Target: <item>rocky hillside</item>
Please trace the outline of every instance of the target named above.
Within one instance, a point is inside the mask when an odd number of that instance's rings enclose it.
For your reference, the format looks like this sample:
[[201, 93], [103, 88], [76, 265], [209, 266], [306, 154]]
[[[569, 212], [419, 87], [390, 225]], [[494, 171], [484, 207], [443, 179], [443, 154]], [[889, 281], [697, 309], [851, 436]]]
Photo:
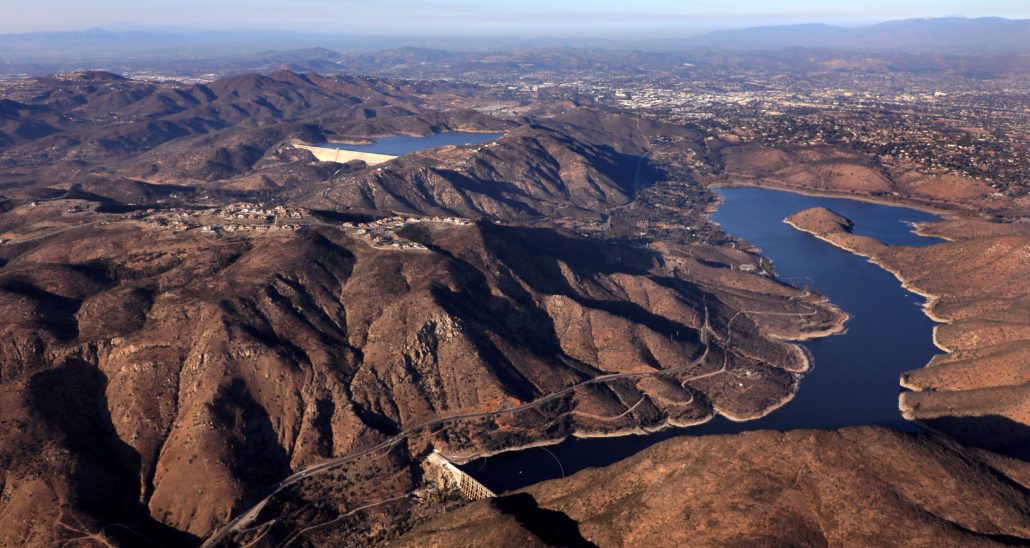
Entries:
[[581, 109], [563, 115], [533, 121], [510, 131], [498, 141], [474, 148], [403, 157], [368, 171], [344, 175], [314, 187], [303, 200], [315, 203], [328, 202], [341, 209], [369, 209], [501, 219], [534, 219], [545, 217], [598, 218], [609, 210], [627, 205], [637, 194], [663, 176], [661, 169], [650, 160], [651, 141], [659, 136], [676, 142], [684, 149], [698, 146], [696, 134], [684, 128], [626, 115], [616, 115]]
[[[624, 381], [584, 386], [536, 410], [442, 430], [435, 443], [453, 453], [481, 453], [581, 432], [626, 433], [704, 421], [719, 413], [739, 418], [761, 416], [790, 397], [808, 364], [801, 351], [770, 336], [799, 336], [840, 323], [838, 313], [822, 301], [759, 276], [684, 257], [695, 269], [695, 279], [680, 279], [665, 265], [674, 258], [645, 250], [585, 240], [551, 230], [425, 222], [406, 228], [399, 236], [426, 249], [379, 248], [338, 227], [310, 226], [286, 235], [217, 238], [195, 230], [177, 234], [128, 220], [54, 230], [4, 247], [0, 281], [0, 457], [4, 497], [0, 503], [3, 544], [47, 544], [120, 522], [135, 530], [106, 530], [128, 542], [134, 534], [165, 540], [203, 537], [292, 471], [325, 458], [348, 454], [428, 419], [523, 404], [604, 373], [641, 373]], [[769, 295], [781, 295], [783, 310], [820, 310], [807, 326], [762, 324], [762, 316], [736, 316], [736, 309], [769, 307]], [[24, 205], [6, 214], [16, 219], [34, 206]], [[44, 219], [46, 205], [39, 205], [30, 217]]]
[[954, 211], [962, 215], [999, 216], [1017, 219], [1027, 214], [1027, 204], [1025, 199], [999, 196], [991, 186], [976, 178], [953, 174], [928, 172], [910, 167], [888, 167], [881, 164], [874, 155], [825, 145], [774, 146], [724, 143], [717, 153], [729, 180], [747, 184], [754, 184], [804, 192], [828, 193], [866, 198], [912, 206]]
[[[354, 514], [389, 495], [377, 518], [345, 521], [327, 539], [355, 545], [388, 538], [455, 502], [434, 505], [417, 463], [433, 447], [458, 460], [580, 436], [628, 435], [697, 424], [721, 415], [737, 421], [761, 417], [789, 401], [811, 364], [797, 341], [840, 332], [846, 317], [824, 298], [775, 281], [770, 265], [703, 219], [715, 198], [698, 180], [696, 167], [720, 152], [693, 129], [622, 113], [575, 108], [562, 100], [501, 121], [474, 109], [497, 98], [446, 85], [279, 72], [191, 84], [134, 81], [98, 71], [25, 80], [0, 108], [0, 545], [49, 545], [81, 541], [194, 545], [244, 512], [263, 518], [258, 527], [226, 528], [232, 541], [289, 543], [307, 527]], [[535, 492], [470, 507], [469, 519], [526, 541], [619, 543], [666, 540], [682, 533], [653, 527], [671, 520], [713, 542], [815, 543], [868, 538], [879, 517], [866, 505], [849, 518], [835, 488], [871, 495], [876, 505], [898, 509], [900, 526], [932, 542], [1025, 541], [1025, 474], [1014, 464], [933, 439], [862, 430], [680, 441], [669, 453], [631, 462], [642, 480], [605, 483], [629, 472], [614, 468], [574, 488], [584, 496]], [[908, 414], [922, 420], [942, 418], [973, 394], [978, 406], [991, 411], [1018, 423], [1019, 401], [984, 397], [1026, 392], [1011, 361], [1023, 353], [1025, 237], [1002, 231], [912, 254], [869, 241], [867, 250], [940, 297], [934, 310], [956, 321], [938, 330], [938, 343], [956, 351], [934, 373], [909, 375]], [[294, 144], [447, 131], [505, 131], [495, 143], [428, 150], [379, 164], [320, 162]], [[819, 163], [821, 191], [861, 180], [870, 192], [889, 191], [900, 179], [875, 179], [845, 158]], [[721, 155], [729, 167], [762, 161], [779, 176], [811, 181], [799, 158], [746, 150]], [[823, 235], [854, 238], [845, 219], [822, 213], [809, 219]], [[701, 505], [680, 516], [668, 506], [655, 521], [638, 510], [656, 498]], [[461, 544], [446, 522], [407, 541]], [[998, 382], [989, 386], [962, 363], [987, 363]], [[791, 510], [784, 516], [739, 510], [771, 502]], [[928, 478], [945, 496], [939, 503], [924, 496]], [[541, 515], [560, 532], [556, 538], [534, 524]], [[930, 473], [902, 476], [900, 467], [931, 466]], [[994, 299], [976, 284], [988, 268]], [[960, 491], [983, 510], [971, 511], [952, 495]], [[676, 493], [646, 494], [668, 484]], [[953, 277], [930, 275], [950, 267]]]
[[[256, 163], [292, 141], [321, 142], [339, 135], [426, 134], [453, 129], [504, 129], [512, 124], [460, 109], [442, 112], [425, 108], [428, 103], [445, 102], [468, 92], [440, 84], [413, 84], [369, 78], [339, 76], [331, 77], [280, 71], [265, 75], [249, 74], [197, 84], [136, 81], [105, 72], [84, 71], [21, 81], [0, 104], [0, 164], [7, 168], [0, 181], [9, 193], [12, 188], [37, 189], [71, 173], [115, 174], [155, 182], [198, 184], [227, 179], [252, 171]], [[288, 159], [285, 163], [311, 163], [310, 157]], [[325, 177], [309, 176], [297, 182], [322, 181]]]
[[680, 437], [660, 443], [606, 468], [584, 470], [568, 478], [549, 481], [494, 499], [476, 502], [428, 522], [399, 539], [394, 546], [492, 546], [516, 544], [526, 546], [725, 545], [796, 546], [857, 545], [1021, 545], [1030, 542], [1030, 504], [1026, 495], [1030, 479], [1030, 466], [1022, 462], [966, 449], [937, 436], [900, 434], [883, 428], [864, 427], [833, 431], [753, 432], [732, 436]]
[[928, 224], [920, 229], [930, 235], [939, 235], [952, 241], [924, 247], [888, 246], [872, 238], [850, 233], [850, 221], [824, 208], [814, 208], [792, 215], [786, 222], [838, 246], [867, 257], [895, 274], [909, 289], [928, 297], [926, 313], [941, 324], [934, 328], [934, 342], [944, 353], [934, 357], [926, 368], [905, 373], [900, 384], [914, 391], [902, 393], [900, 405], [906, 417], [950, 434], [965, 442], [1027, 458], [1030, 454], [1030, 290], [1025, 274], [1030, 267], [1030, 233], [1023, 224], [998, 224], [972, 220], [947, 221]]

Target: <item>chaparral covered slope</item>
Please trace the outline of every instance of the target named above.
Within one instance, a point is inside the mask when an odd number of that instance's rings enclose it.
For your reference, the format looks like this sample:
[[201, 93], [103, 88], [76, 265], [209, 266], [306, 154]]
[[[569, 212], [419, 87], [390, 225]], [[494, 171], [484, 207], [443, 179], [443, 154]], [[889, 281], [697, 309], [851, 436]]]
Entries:
[[900, 406], [905, 416], [952, 434], [965, 442], [1025, 457], [1030, 456], [1030, 288], [1026, 274], [1030, 266], [1030, 232], [1024, 224], [1003, 225], [969, 220], [946, 221], [922, 226], [921, 231], [954, 240], [925, 247], [894, 247], [851, 232], [851, 222], [825, 208], [814, 208], [792, 215], [787, 222], [833, 244], [866, 257], [894, 273], [910, 289], [928, 297], [926, 313], [941, 323], [934, 329], [934, 343], [946, 353], [934, 357], [926, 368], [905, 373], [900, 383], [914, 391], [901, 394]]
[[608, 467], [584, 470], [570, 477], [544, 482], [496, 499], [475, 502], [423, 524], [395, 542], [395, 546], [492, 546], [518, 543], [525, 546], [724, 545], [1006, 545], [1030, 543], [1030, 507], [1026, 494], [1030, 473], [1028, 464], [966, 449], [940, 437], [897, 433], [884, 428], [862, 427], [833, 431], [753, 432], [731, 436], [679, 437], [662, 442]]

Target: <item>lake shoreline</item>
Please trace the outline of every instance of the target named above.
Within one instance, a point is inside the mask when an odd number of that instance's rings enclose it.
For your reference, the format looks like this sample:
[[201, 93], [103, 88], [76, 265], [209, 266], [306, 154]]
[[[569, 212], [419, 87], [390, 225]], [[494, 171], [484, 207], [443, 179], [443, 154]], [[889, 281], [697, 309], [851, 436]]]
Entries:
[[936, 324], [933, 328], [932, 341], [934, 345], [945, 353], [950, 353], [954, 351], [946, 347], [940, 342], [937, 333], [939, 326], [952, 323], [951, 319], [941, 317], [934, 313], [933, 309], [941, 297], [914, 286], [911, 280], [907, 279], [898, 269], [892, 267], [876, 257], [853, 246], [849, 246], [802, 227], [788, 219], [784, 219], [784, 223], [798, 230], [845, 251], [867, 259], [869, 263], [873, 264], [894, 276], [904, 289], [925, 299], [924, 303], [920, 307], [925, 315]]
[[729, 188], [752, 188], [772, 190], [818, 198], [829, 198], [850, 200], [903, 209], [917, 210], [937, 216], [943, 219], [954, 217], [967, 217], [978, 218], [974, 213], [959, 210], [950, 209], [909, 200], [903, 197], [881, 198], [868, 195], [861, 195], [829, 190], [800, 189], [786, 185], [766, 181], [758, 182], [735, 180], [709, 183], [707, 187], [712, 189]]
[[[821, 268], [811, 271], [777, 246], [750, 234], [767, 223], [753, 219], [750, 231], [740, 232], [740, 224], [725, 215], [731, 203], [745, 219], [753, 208], [767, 218], [778, 206], [789, 215], [806, 208], [802, 205], [792, 206], [793, 202], [806, 203], [812, 200], [793, 200], [790, 196], [851, 203], [880, 217], [878, 229], [903, 234], [926, 245], [935, 241], [913, 233], [914, 226], [931, 220], [926, 210], [845, 196], [814, 195], [793, 191], [743, 185], [726, 187], [707, 208], [710, 221], [776, 265], [776, 278], [782, 281], [798, 277], [813, 279], [813, 290], [821, 294], [843, 314], [835, 324], [815, 332], [779, 338], [804, 352], [808, 368], [798, 376], [791, 394], [756, 414], [732, 416], [715, 407], [716, 413], [703, 421], [695, 421], [686, 427], [666, 422], [658, 429], [626, 429], [609, 432], [580, 432], [544, 444], [552, 455], [532, 451], [520, 456], [518, 448], [492, 453], [499, 458], [489, 461], [478, 480], [512, 488], [549, 479], [546, 461], [555, 457], [565, 463], [564, 469], [603, 465], [670, 437], [723, 435], [753, 430], [837, 429], [849, 426], [880, 424], [904, 431], [921, 431], [919, 424], [906, 420], [899, 411], [900, 373], [925, 364], [936, 348], [927, 340], [900, 354], [893, 360], [885, 360], [884, 355], [895, 355], [888, 349], [912, 335], [886, 327], [898, 321], [893, 315], [922, 318], [921, 322], [905, 329], [935, 334], [924, 312], [911, 311], [912, 296], [927, 298], [890, 273], [865, 282], [868, 296], [854, 295], [869, 305], [853, 310], [854, 304], [838, 300], [842, 291], [850, 291], [847, 280], [866, 271], [849, 266], [859, 259], [863, 265], [871, 262], [868, 257], [860, 258], [845, 249], [841, 255], [827, 255], [808, 244], [805, 253], [816, 253], [810, 260], [821, 265], [827, 259], [831, 268], [845, 268], [849, 275], [839, 280]], [[871, 330], [886, 329], [889, 340], [883, 348], [865, 341]], [[759, 197], [743, 203], [736, 192], [771, 192], [779, 201]], [[882, 295], [891, 303], [888, 310], [870, 313], [870, 308]], [[858, 355], [837, 359], [842, 349], [861, 344]], [[792, 234], [802, 233], [783, 223], [783, 216], [767, 219]], [[471, 457], [469, 471], [483, 468], [482, 460]], [[851, 388], [852, 381], [844, 380], [855, 376], [864, 379]], [[865, 371], [867, 364], [877, 364], [878, 371]], [[885, 272], [883, 266], [874, 263], [869, 268]], [[866, 391], [865, 385], [876, 387], [876, 394]], [[839, 388], [827, 389], [827, 383], [838, 383]], [[610, 438], [591, 444], [589, 438]], [[890, 285], [881, 290], [878, 285], [889, 281]], [[827, 294], [826, 283], [835, 289]]]

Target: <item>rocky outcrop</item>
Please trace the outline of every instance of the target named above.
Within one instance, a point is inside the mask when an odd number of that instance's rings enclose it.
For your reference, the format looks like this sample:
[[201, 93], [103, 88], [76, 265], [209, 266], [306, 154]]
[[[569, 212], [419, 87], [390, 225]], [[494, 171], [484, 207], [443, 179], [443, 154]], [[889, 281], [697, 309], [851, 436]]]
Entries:
[[511, 220], [526, 220], [555, 217], [598, 219], [609, 210], [628, 204], [637, 194], [662, 176], [661, 170], [648, 159], [649, 137], [660, 134], [669, 139], [679, 139], [683, 147], [695, 146], [695, 135], [686, 129], [628, 116], [582, 110], [524, 125], [510, 131], [501, 139], [475, 148], [406, 156], [361, 173], [343, 175], [306, 191], [300, 200], [305, 203], [332, 204], [335, 209], [384, 210], [413, 213]]
[[1030, 543], [1030, 504], [1025, 494], [1030, 481], [1030, 464], [962, 447], [938, 436], [903, 434], [882, 428], [862, 427], [833, 431], [753, 432], [731, 436], [681, 437], [659, 443], [618, 463], [602, 468], [584, 470], [570, 477], [544, 482], [494, 500], [478, 501], [434, 519], [401, 537], [394, 546], [493, 546], [517, 543], [524, 546], [725, 545], [1001, 545]]
[[784, 326], [734, 312], [750, 298], [768, 307], [767, 293], [784, 293], [783, 307], [819, 311], [794, 336], [840, 324], [840, 314], [822, 300], [756, 275], [693, 261], [698, 283], [672, 274], [658, 252], [588, 240], [545, 229], [422, 222], [402, 233], [426, 249], [375, 248], [335, 227], [308, 228], [286, 236], [214, 237], [195, 230], [177, 234], [126, 221], [72, 228], [19, 246], [7, 246], [0, 274], [0, 410], [0, 460], [3, 464], [2, 542], [45, 544], [103, 531], [111, 538], [142, 536], [155, 541], [204, 537], [293, 471], [327, 458], [361, 450], [428, 419], [496, 410], [527, 403], [606, 373], [638, 373], [618, 382], [582, 386], [536, 409], [433, 430], [434, 443], [451, 454], [476, 455], [577, 434], [633, 433], [704, 421], [719, 413], [740, 419], [760, 416], [789, 399], [808, 365], [802, 351], [771, 336], [791, 336]]

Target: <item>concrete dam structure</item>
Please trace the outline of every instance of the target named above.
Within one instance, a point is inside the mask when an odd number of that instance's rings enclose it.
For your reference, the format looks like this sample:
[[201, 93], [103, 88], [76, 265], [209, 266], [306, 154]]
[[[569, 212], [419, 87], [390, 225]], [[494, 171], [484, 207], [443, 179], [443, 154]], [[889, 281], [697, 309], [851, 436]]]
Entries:
[[449, 461], [435, 449], [425, 461], [436, 476], [441, 488], [457, 489], [466, 498], [470, 500], [477, 500], [496, 497], [494, 492], [461, 470]]
[[381, 164], [396, 158], [397, 156], [382, 154], [345, 150], [332, 147], [324, 147], [296, 144], [295, 148], [307, 150], [313, 154], [319, 161], [328, 162], [344, 163], [355, 160], [360, 160], [364, 162], [368, 165], [374, 165]]

